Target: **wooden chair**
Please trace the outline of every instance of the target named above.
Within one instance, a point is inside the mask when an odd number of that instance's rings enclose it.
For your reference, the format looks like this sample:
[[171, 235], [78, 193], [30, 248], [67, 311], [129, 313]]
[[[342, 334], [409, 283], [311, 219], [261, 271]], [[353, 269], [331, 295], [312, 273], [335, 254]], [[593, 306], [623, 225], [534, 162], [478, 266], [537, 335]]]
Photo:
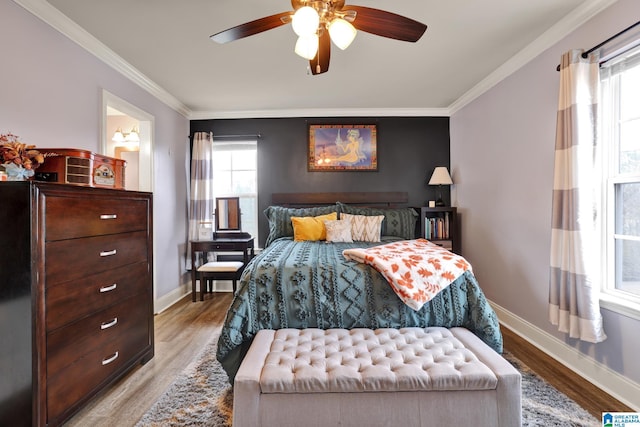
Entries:
[[197, 275], [200, 282], [200, 300], [203, 301], [205, 292], [213, 291], [213, 280], [231, 280], [233, 285], [233, 292], [235, 295], [238, 280], [244, 267], [244, 263], [239, 261], [211, 261], [213, 262], [208, 262], [197, 268]]

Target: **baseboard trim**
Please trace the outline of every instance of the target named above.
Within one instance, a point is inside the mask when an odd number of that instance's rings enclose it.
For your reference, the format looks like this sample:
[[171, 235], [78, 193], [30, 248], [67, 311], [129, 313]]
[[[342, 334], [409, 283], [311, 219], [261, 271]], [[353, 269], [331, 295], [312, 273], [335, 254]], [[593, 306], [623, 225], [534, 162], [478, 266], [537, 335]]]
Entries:
[[179, 301], [187, 295], [191, 293], [191, 282], [187, 283], [182, 283], [179, 287], [157, 299], [154, 302], [154, 314], [159, 314], [166, 310], [173, 305]]
[[[514, 314], [492, 301], [489, 301], [497, 315], [500, 323], [566, 367], [617, 399], [635, 410], [640, 412], [640, 384], [634, 382], [582, 353], [553, 336]], [[607, 412], [607, 408], [603, 408], [603, 412]]]
[[[183, 284], [167, 294], [155, 300], [154, 305], [154, 314], [159, 314], [178, 302], [179, 301], [186, 296], [191, 294], [191, 281]], [[232, 281], [228, 280], [222, 280], [218, 281], [215, 281], [215, 292], [233, 292]], [[199, 281], [197, 283], [199, 287]]]

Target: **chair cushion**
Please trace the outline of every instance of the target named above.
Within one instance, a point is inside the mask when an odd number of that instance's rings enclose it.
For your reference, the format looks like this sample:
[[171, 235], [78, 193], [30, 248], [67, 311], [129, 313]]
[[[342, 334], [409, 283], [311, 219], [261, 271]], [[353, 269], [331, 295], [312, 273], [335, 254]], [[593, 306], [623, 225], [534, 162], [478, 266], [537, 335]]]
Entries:
[[236, 271], [242, 268], [243, 263], [238, 261], [212, 261], [214, 262], [209, 262], [198, 267], [197, 271], [202, 272], [231, 272]]

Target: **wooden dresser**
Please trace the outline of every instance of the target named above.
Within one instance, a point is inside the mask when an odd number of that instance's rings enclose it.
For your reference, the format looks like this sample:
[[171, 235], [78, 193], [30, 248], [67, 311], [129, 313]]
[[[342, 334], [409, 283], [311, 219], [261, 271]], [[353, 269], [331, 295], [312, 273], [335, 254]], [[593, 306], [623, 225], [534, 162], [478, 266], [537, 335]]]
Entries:
[[83, 187], [63, 184], [28, 182], [1, 182], [0, 187], [0, 426], [51, 426], [61, 424], [97, 393], [139, 363], [145, 363], [153, 357], [152, 225], [152, 195], [147, 193]]

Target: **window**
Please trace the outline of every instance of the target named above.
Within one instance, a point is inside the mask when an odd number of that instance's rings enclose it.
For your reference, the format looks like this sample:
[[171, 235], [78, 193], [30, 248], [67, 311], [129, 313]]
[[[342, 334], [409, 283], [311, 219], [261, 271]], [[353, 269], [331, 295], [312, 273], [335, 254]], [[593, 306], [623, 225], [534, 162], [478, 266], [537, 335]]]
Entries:
[[257, 238], [258, 234], [257, 197], [257, 141], [213, 141], [213, 197], [227, 197], [236, 196], [240, 198], [241, 221], [242, 230]]
[[640, 316], [640, 95], [640, 48], [636, 48], [627, 53], [612, 60], [602, 66], [601, 73], [602, 91], [601, 116], [603, 171], [603, 211], [605, 220], [603, 230], [606, 252], [604, 270], [605, 274], [602, 296], [604, 307], [611, 303], [616, 311], [626, 311], [634, 317]]

